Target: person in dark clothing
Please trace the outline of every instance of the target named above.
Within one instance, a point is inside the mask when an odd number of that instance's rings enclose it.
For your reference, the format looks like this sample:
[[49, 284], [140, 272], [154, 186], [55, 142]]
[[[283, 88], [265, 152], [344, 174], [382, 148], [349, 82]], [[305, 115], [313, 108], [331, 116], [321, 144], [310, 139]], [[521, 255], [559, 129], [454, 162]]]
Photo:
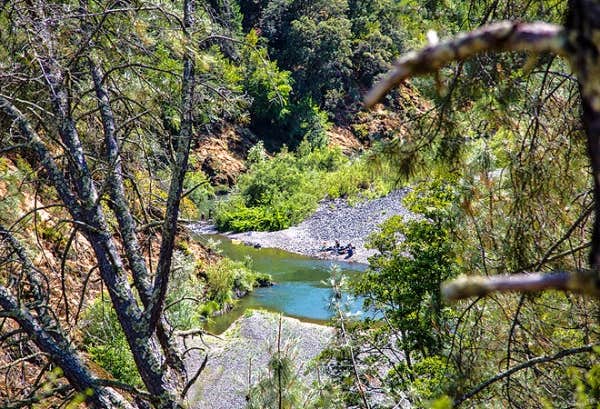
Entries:
[[353, 256], [354, 251], [355, 247], [350, 243], [346, 246], [346, 257], [343, 259], [347, 259]]

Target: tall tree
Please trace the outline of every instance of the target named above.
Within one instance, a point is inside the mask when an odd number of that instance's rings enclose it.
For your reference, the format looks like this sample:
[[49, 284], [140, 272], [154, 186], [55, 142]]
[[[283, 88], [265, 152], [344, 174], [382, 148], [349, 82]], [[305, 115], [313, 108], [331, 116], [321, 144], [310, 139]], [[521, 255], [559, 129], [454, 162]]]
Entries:
[[[452, 299], [470, 296], [481, 296], [497, 291], [523, 291], [534, 292], [546, 289], [568, 290], [595, 296], [600, 294], [598, 284], [600, 265], [598, 254], [600, 239], [598, 235], [600, 219], [598, 174], [600, 170], [598, 144], [599, 96], [596, 84], [598, 80], [598, 20], [600, 5], [599, 1], [573, 0], [568, 3], [568, 9], [564, 26], [545, 23], [526, 23], [507, 21], [491, 24], [444, 42], [438, 42], [435, 35], [430, 35], [430, 44], [422, 50], [405, 55], [397, 61], [395, 67], [366, 97], [366, 106], [372, 106], [383, 94], [410, 77], [437, 72], [447, 64], [458, 60], [459, 73], [466, 60], [492, 55], [496, 52], [512, 51], [563, 57], [570, 63], [579, 85], [582, 107], [582, 116], [591, 168], [594, 203], [587, 211], [584, 206], [581, 215], [556, 243], [544, 251], [540, 261], [528, 267], [520, 261], [516, 263], [519, 271], [532, 270], [536, 273], [506, 276], [469, 277], [452, 282], [445, 287], [445, 294]], [[503, 382], [507, 403], [512, 406], [519, 406], [514, 400], [515, 382], [511, 383], [511, 377], [523, 370], [532, 369], [532, 375], [523, 379], [539, 381], [543, 377], [537, 369], [537, 365], [591, 352], [597, 345], [587, 331], [582, 338], [582, 345], [572, 348], [563, 348], [557, 352], [534, 357], [529, 343], [520, 344], [520, 355], [528, 358], [514, 366], [513, 346], [519, 330], [525, 331], [522, 321], [525, 308], [534, 309], [538, 306], [526, 307], [525, 297], [521, 297], [519, 302], [514, 304], [515, 310], [508, 336], [504, 359], [506, 369], [475, 385], [471, 390], [459, 392], [455, 400], [457, 405], [473, 397], [497, 382]], [[584, 223], [593, 209], [595, 214], [590, 243], [573, 249], [567, 253], [571, 255], [591, 246], [588, 264], [583, 269], [559, 267], [571, 265], [558, 255], [552, 258], [557, 269], [549, 273], [540, 273], [549, 263], [550, 255]], [[484, 314], [481, 304], [475, 301], [466, 308], [462, 317], [472, 315], [479, 321]], [[486, 254], [480, 257], [484, 264], [481, 268], [487, 275]], [[457, 342], [472, 338], [468, 335], [460, 334], [457, 338]], [[534, 117], [532, 128], [539, 128], [539, 119]], [[524, 225], [519, 229], [535, 229], [533, 225]], [[491, 9], [489, 13], [495, 13], [496, 1]], [[516, 234], [512, 239], [520, 239], [523, 234]], [[471, 329], [475, 333], [479, 328], [475, 324]], [[513, 198], [524, 203], [527, 198]], [[531, 334], [526, 339], [534, 339], [536, 334]], [[594, 380], [594, 374], [590, 370], [590, 379]], [[510, 310], [513, 306], [499, 305]], [[481, 180], [485, 184], [488, 173]], [[481, 242], [481, 252], [486, 249]], [[475, 311], [468, 311], [476, 304]], [[570, 311], [575, 315], [575, 307]]]
[[[70, 217], [69, 221], [90, 242], [102, 281], [109, 295], [147, 391], [135, 394], [159, 409], [180, 407], [176, 387], [184, 369], [163, 317], [164, 302], [168, 284], [180, 205], [195, 121], [195, 53], [194, 37], [197, 14], [194, 0], [183, 0], [182, 13], [163, 3], [80, 2], [78, 8], [66, 3], [39, 1], [24, 3], [5, 3], [0, 10], [0, 17], [8, 30], [2, 39], [12, 53], [3, 67], [0, 101], [0, 119], [5, 126], [3, 152], [20, 151], [41, 167], [40, 176], [54, 188]], [[124, 168], [123, 150], [132, 129], [139, 132], [142, 119], [150, 119], [153, 113], [125, 91], [129, 84], [123, 82], [124, 78], [147, 85], [146, 92], [152, 92], [153, 85], [145, 73], [161, 69], [145, 63], [158, 47], [149, 37], [140, 15], [174, 29], [177, 43], [182, 45], [182, 69], [162, 70], [164, 75], [180, 75], [179, 129], [175, 135], [170, 135], [155, 123], [153, 131], [163, 132], [163, 138], [172, 138], [175, 152], [170, 171], [171, 177], [162, 224], [160, 251], [156, 268], [149, 265], [140, 243], [140, 231], [125, 184], [128, 176]], [[0, 316], [14, 320], [52, 364], [59, 367], [72, 388], [96, 407], [105, 408], [135, 406], [109, 387], [116, 384], [97, 379], [73, 347], [67, 333], [42, 305], [47, 305], [48, 299], [40, 282], [40, 274], [15, 235], [13, 227], [1, 227], [0, 234], [7, 261], [17, 262], [18, 267], [0, 282]], [[121, 36], [121, 26], [128, 18], [136, 26], [139, 44]], [[103, 134], [103, 148], [98, 148], [91, 130]], [[107, 58], [121, 54], [125, 63], [116, 66]], [[125, 77], [114, 78], [114, 73], [126, 72]]]

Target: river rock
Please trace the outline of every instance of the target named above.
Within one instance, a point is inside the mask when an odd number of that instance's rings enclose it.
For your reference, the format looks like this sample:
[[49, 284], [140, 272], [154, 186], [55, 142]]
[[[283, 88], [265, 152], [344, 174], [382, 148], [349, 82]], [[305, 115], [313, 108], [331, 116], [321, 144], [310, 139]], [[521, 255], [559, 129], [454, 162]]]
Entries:
[[[273, 232], [261, 232], [257, 231], [227, 234], [232, 240], [239, 240], [263, 247], [273, 247], [314, 257], [355, 262], [367, 263], [368, 257], [376, 253], [375, 249], [365, 249], [365, 243], [369, 235], [378, 230], [378, 226], [391, 216], [400, 215], [406, 218], [415, 217], [412, 213], [405, 208], [402, 201], [409, 188], [397, 190], [382, 198], [368, 200], [351, 205], [344, 199], [325, 200], [320, 203], [315, 213], [296, 226], [284, 230]], [[333, 246], [336, 239], [343, 246], [351, 242], [355, 249], [353, 256], [347, 259], [345, 254], [339, 255], [334, 252], [321, 252], [322, 245]]]
[[[191, 353], [186, 355], [186, 365], [189, 373], [194, 375], [204, 358], [204, 354], [200, 349], [207, 351], [209, 357], [206, 366], [197, 380], [187, 394], [187, 403], [191, 409], [238, 409], [245, 408], [249, 382], [256, 383], [261, 373], [265, 371], [272, 351], [277, 341], [279, 315], [274, 313], [252, 310], [236, 321], [228, 330], [218, 337], [206, 335], [187, 339], [185, 347], [191, 348]], [[327, 346], [334, 334], [334, 329], [326, 326], [302, 322], [294, 318], [282, 317], [282, 346], [291, 347], [295, 352], [295, 364], [300, 368], [304, 368]], [[314, 374], [300, 370], [300, 377], [309, 384], [314, 378]]]

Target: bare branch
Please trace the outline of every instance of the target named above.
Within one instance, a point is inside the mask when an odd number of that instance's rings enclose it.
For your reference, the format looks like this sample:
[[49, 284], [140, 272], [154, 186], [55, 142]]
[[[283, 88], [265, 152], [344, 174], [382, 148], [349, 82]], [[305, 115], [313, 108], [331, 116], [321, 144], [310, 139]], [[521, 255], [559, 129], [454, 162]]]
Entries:
[[[143, 232], [154, 227], [160, 226], [164, 224], [164, 219], [159, 219], [161, 220], [157, 220], [138, 226], [137, 231], [139, 232]], [[177, 219], [177, 224], [190, 224], [197, 223], [197, 220], [187, 219]]]
[[111, 408], [118, 404], [125, 408], [133, 408], [111, 390], [98, 386], [93, 375], [85, 365], [77, 353], [71, 348], [67, 339], [57, 332], [51, 332], [37, 319], [19, 305], [19, 301], [4, 287], [0, 285], [0, 313], [4, 313], [16, 321], [26, 332], [32, 336], [34, 342], [42, 352], [48, 355], [51, 360], [63, 370], [65, 376], [74, 389], [81, 392], [92, 391], [91, 401], [97, 408]]
[[122, 390], [137, 396], [141, 398], [152, 402], [157, 400], [155, 397], [146, 391], [140, 390], [126, 383], [121, 382], [116, 380], [104, 379], [96, 379], [96, 384], [100, 386], [116, 389]]
[[175, 336], [184, 337], [199, 335], [209, 335], [221, 340], [224, 339], [217, 335], [211, 333], [203, 329], [195, 328], [197, 329], [192, 329], [184, 331], [175, 331], [174, 334]]
[[96, 94], [96, 101], [100, 110], [105, 140], [106, 156], [110, 164], [110, 174], [107, 178], [110, 198], [110, 205], [117, 219], [129, 265], [133, 273], [134, 283], [139, 293], [143, 304], [148, 305], [151, 294], [149, 274], [140, 247], [136, 232], [136, 225], [126, 199], [121, 162], [120, 151], [116, 135], [116, 124], [108, 93], [102, 82], [103, 75], [99, 64], [90, 56], [89, 63], [89, 68], [93, 81]]
[[451, 301], [476, 296], [484, 296], [494, 292], [536, 292], [546, 290], [565, 290], [598, 297], [600, 293], [600, 283], [597, 279], [597, 273], [592, 270], [579, 270], [581, 271], [567, 272], [562, 271], [545, 274], [541, 273], [529, 273], [484, 277], [480, 276], [460, 277], [442, 285], [442, 296]]
[[3, 406], [4, 409], [18, 409], [27, 407], [31, 407], [40, 402], [50, 397], [58, 395], [63, 394], [72, 389], [71, 385], [62, 385], [57, 387], [43, 390], [40, 394], [31, 396], [25, 399], [12, 402], [6, 406]]
[[6, 99], [0, 96], [0, 110], [18, 126], [22, 134], [26, 138], [32, 149], [37, 155], [42, 165], [47, 172], [57, 191], [63, 202], [72, 213], [76, 217], [81, 215], [82, 211], [78, 201], [73, 193], [69, 188], [67, 182], [46, 145], [44, 144], [27, 119], [15, 106]]
[[477, 54], [490, 51], [523, 51], [537, 53], [549, 52], [560, 55], [567, 55], [566, 46], [566, 33], [563, 27], [556, 25], [541, 22], [529, 23], [523, 23], [511, 21], [505, 21], [489, 25], [465, 34], [460, 35], [453, 39], [437, 44], [432, 44], [420, 51], [409, 53], [399, 59], [395, 64], [395, 68], [387, 74], [385, 78], [372, 88], [365, 98], [365, 106], [369, 108], [376, 104], [387, 93], [405, 79], [411, 77], [435, 72], [445, 65], [455, 61], [461, 61]]
[[5, 365], [0, 366], [0, 371], [3, 371], [16, 365], [22, 362], [25, 362], [37, 357], [41, 356], [45, 356], [47, 355], [41, 352], [36, 352], [12, 361], [9, 363]]

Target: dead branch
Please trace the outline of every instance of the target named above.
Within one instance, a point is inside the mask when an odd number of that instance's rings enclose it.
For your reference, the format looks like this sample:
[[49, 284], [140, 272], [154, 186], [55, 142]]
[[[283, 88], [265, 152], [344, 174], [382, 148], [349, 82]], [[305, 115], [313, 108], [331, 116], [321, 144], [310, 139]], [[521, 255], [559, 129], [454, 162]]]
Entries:
[[39, 403], [48, 398], [57, 395], [64, 394], [72, 389], [72, 385], [62, 385], [52, 389], [43, 390], [40, 394], [31, 396], [25, 399], [20, 400], [12, 402], [6, 406], [3, 406], [4, 409], [18, 409], [22, 408], [35, 406], [35, 404]]
[[376, 104], [387, 93], [393, 88], [409, 77], [437, 72], [443, 66], [455, 61], [461, 61], [478, 54], [490, 51], [523, 51], [537, 53], [549, 52], [560, 55], [566, 55], [566, 33], [563, 27], [556, 25], [541, 22], [525, 23], [510, 21], [503, 21], [460, 35], [453, 39], [437, 44], [431, 44], [422, 50], [406, 54], [395, 63], [395, 68], [389, 72], [384, 79], [374, 86], [364, 99], [365, 106], [369, 108]]
[[104, 379], [96, 379], [96, 384], [105, 387], [107, 387], [124, 391], [148, 401], [152, 402], [157, 401], [157, 398], [150, 394], [149, 392], [138, 389], [126, 383], [121, 382], [116, 380]]
[[480, 276], [464, 276], [442, 284], [442, 294], [445, 299], [450, 301], [477, 296], [485, 296], [493, 292], [537, 292], [545, 290], [560, 290], [600, 297], [600, 283], [597, 279], [597, 273], [592, 270], [579, 270], [581, 271], [567, 272], [563, 271], [548, 273], [526, 273], [510, 275], [502, 275], [486, 277]]

